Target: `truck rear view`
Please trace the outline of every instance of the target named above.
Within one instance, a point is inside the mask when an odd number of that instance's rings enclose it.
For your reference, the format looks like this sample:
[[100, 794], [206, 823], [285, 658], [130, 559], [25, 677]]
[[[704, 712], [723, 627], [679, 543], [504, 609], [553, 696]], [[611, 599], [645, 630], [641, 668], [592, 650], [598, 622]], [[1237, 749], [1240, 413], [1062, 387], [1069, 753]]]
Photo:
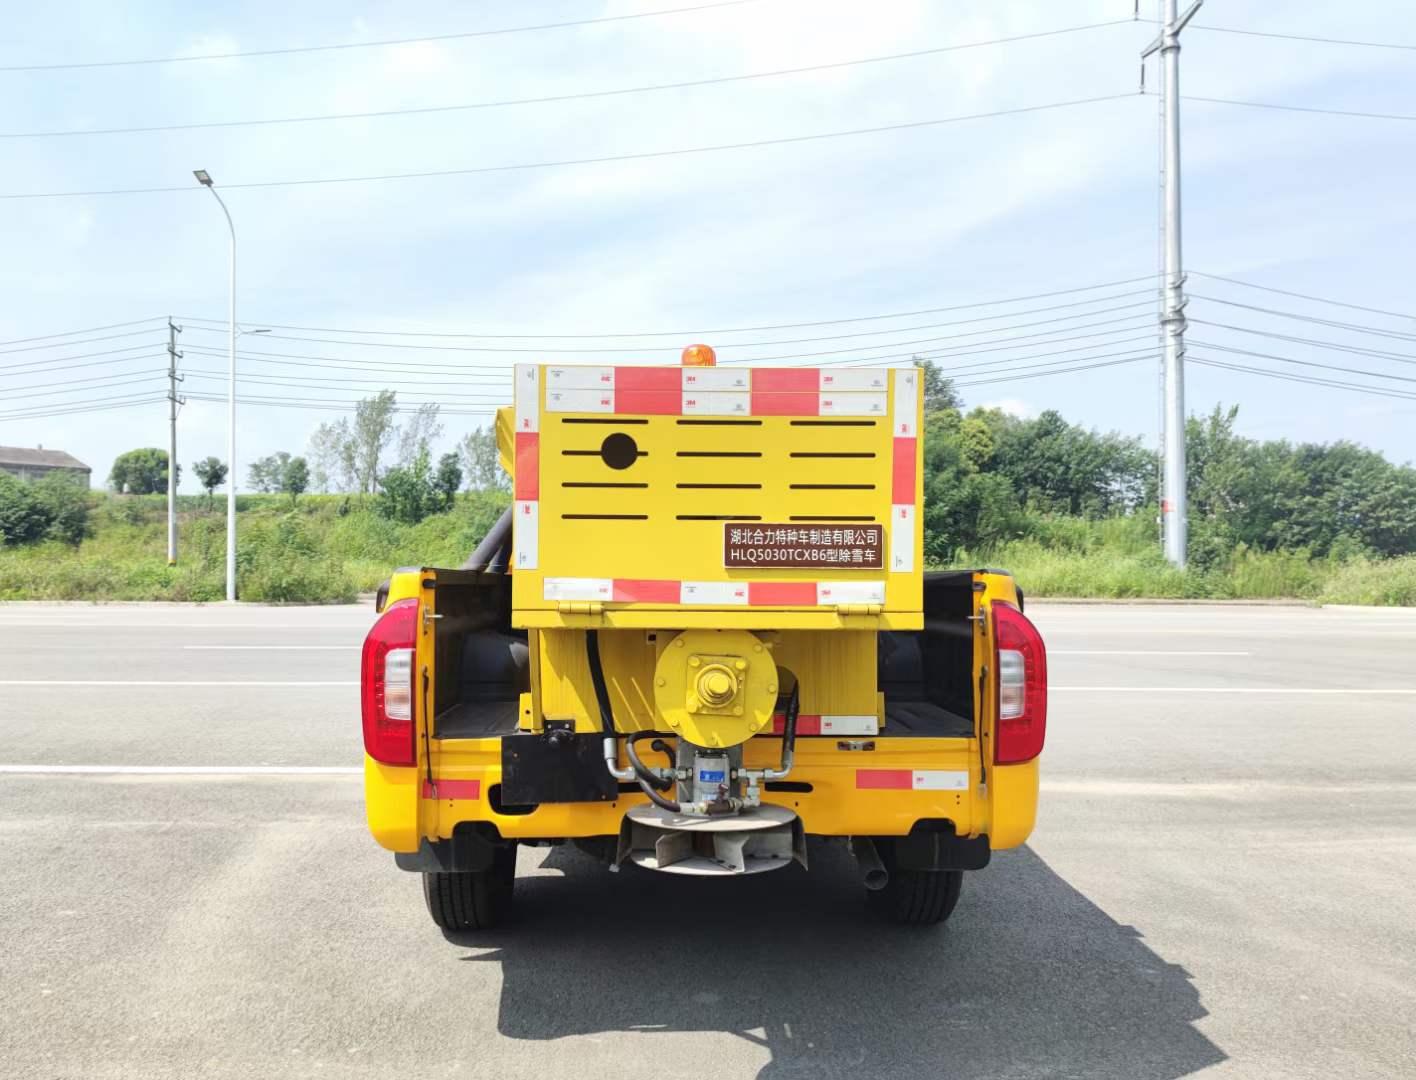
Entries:
[[831, 838], [852, 846], [871, 905], [900, 923], [939, 923], [955, 907], [964, 871], [984, 868], [993, 850], [1022, 844], [1032, 828], [1046, 715], [1046, 653], [1009, 576], [991, 571], [924, 573], [921, 553], [922, 393], [917, 369], [714, 367], [711, 349], [692, 346], [682, 367], [517, 365], [514, 405], [498, 412], [498, 443], [515, 492], [510, 510], [462, 569], [407, 568], [395, 574], [365, 647], [362, 667], [367, 802], [371, 832], [404, 869], [422, 872], [430, 914], [446, 930], [482, 929], [500, 919], [513, 895], [517, 844], [573, 843], [609, 867], [731, 877], [808, 863], [809, 841]]

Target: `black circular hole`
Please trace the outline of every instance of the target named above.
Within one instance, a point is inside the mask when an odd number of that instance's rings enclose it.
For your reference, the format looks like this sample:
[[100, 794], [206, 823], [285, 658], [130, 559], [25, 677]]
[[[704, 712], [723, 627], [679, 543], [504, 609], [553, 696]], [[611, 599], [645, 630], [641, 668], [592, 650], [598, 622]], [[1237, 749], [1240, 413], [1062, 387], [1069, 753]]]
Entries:
[[600, 454], [605, 464], [611, 468], [622, 471], [635, 463], [639, 454], [636, 442], [629, 434], [617, 432], [607, 436], [602, 443]]

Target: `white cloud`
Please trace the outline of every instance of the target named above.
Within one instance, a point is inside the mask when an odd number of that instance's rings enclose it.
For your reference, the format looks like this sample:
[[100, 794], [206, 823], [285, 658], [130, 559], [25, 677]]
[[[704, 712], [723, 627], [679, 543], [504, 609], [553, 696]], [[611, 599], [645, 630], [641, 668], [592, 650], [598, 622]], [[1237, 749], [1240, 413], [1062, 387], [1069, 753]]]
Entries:
[[1027, 420], [1036, 418], [1042, 410], [1037, 406], [1025, 400], [1013, 397], [1005, 397], [980, 403], [980, 407], [989, 410], [997, 409], [1009, 415], [1022, 419]]

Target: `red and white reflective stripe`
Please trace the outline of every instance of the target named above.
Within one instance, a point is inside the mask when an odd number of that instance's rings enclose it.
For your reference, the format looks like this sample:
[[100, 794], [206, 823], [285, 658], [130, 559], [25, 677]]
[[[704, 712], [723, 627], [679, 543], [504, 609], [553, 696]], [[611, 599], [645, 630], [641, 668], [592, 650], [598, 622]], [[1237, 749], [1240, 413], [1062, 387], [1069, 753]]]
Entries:
[[856, 769], [856, 788], [866, 790], [965, 791], [969, 785], [968, 771], [889, 769]]
[[598, 367], [546, 367], [546, 412], [551, 413], [580, 412], [609, 414], [743, 416], [886, 416], [887, 410], [888, 370], [866, 369], [838, 372], [813, 368], [785, 368], [729, 369], [690, 367], [602, 366]]
[[709, 606], [763, 606], [808, 607], [867, 604], [884, 605], [886, 584], [881, 581], [823, 582], [800, 581], [702, 582], [653, 579], [604, 579], [548, 577], [543, 580], [543, 599], [550, 601], [587, 601]]
[[513, 565], [515, 569], [532, 570], [538, 567], [539, 537], [539, 462], [540, 367], [533, 364], [516, 364], [515, 369], [514, 398], [515, 431], [514, 436], [515, 470], [513, 522]]
[[915, 564], [916, 509], [919, 394], [919, 372], [914, 369], [897, 369], [894, 374], [894, 402], [892, 422], [892, 504], [890, 518], [890, 572], [912, 574]]
[[425, 779], [422, 785], [422, 798], [467, 800], [475, 800], [480, 798], [481, 784], [480, 780], [439, 780], [431, 783]]
[[[879, 720], [875, 715], [814, 715], [802, 714], [797, 717], [797, 735], [808, 736], [824, 735], [833, 736], [874, 736], [879, 734]], [[785, 715], [777, 712], [773, 717], [772, 734], [782, 735], [785, 730]]]

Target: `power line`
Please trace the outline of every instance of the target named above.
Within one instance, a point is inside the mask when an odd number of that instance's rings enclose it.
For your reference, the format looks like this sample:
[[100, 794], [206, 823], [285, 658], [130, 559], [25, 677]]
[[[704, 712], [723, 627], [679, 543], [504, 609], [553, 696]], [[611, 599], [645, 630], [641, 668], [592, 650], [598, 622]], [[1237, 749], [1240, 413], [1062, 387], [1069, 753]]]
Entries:
[[[1135, 94], [1127, 93], [1064, 101], [965, 115], [822, 133], [713, 145], [575, 159], [566, 159], [492, 166], [370, 175], [312, 178], [223, 184], [224, 189], [274, 188], [344, 183], [357, 183], [498, 173], [665, 158], [714, 152], [739, 150], [917, 129], [934, 126], [1040, 112], [1134, 98]], [[55, 192], [0, 193], [0, 199], [65, 198], [116, 195], [196, 192], [196, 185]]]
[[[110, 374], [83, 379], [25, 385], [14, 387], [6, 387], [4, 391], [7, 399], [18, 396], [39, 396], [37, 395], [23, 395], [15, 392], [56, 387], [67, 387], [73, 390], [85, 391], [109, 384], [110, 379], [128, 379], [139, 373], [124, 372], [124, 373]], [[141, 372], [144, 377], [152, 377], [164, 373], [160, 371]], [[95, 386], [83, 386], [79, 384], [98, 384]]]
[[1203, 342], [1196, 340], [1194, 344], [1228, 353], [1272, 360], [1309, 367], [1318, 368], [1412, 383], [1416, 383], [1416, 378], [1363, 369], [1356, 369], [1344, 366], [1327, 364], [1226, 346], [1210, 342]]
[[56, 417], [98, 412], [148, 405], [166, 401], [165, 396], [161, 396], [132, 401], [113, 402], [108, 404], [71, 408], [50, 409], [40, 406], [41, 411], [29, 411], [21, 413], [0, 414], [0, 420], [17, 421], [40, 419], [47, 419]]
[[1356, 118], [1404, 121], [1416, 121], [1416, 115], [1380, 113], [1363, 111], [1301, 106], [1284, 104], [1190, 95], [1182, 95], [1183, 100], [1187, 101], [1312, 114], [1320, 114]]
[[635, 94], [687, 89], [811, 73], [911, 59], [970, 49], [995, 46], [1082, 32], [1130, 23], [1129, 18], [872, 57], [726, 76], [543, 96], [446, 105], [401, 108], [360, 112], [224, 121], [196, 122], [120, 127], [18, 132], [0, 132], [0, 139], [52, 138], [149, 133], [359, 120], [436, 114], [608, 98]]
[[[563, 348], [551, 350], [535, 346], [496, 346], [407, 343], [397, 342], [350, 342], [327, 338], [269, 334], [267, 339], [320, 344], [353, 345], [360, 348], [505, 354], [531, 354], [542, 356], [549, 354], [624, 354], [625, 346], [602, 346]], [[951, 338], [967, 337], [1070, 321], [1091, 316], [1151, 306], [1151, 301], [1145, 300], [1068, 315], [938, 337], [896, 342], [882, 342], [865, 348], [923, 343]], [[966, 320], [812, 337], [741, 342], [732, 343], [732, 348], [746, 348], [842, 341], [850, 339], [949, 327], [983, 320]], [[192, 326], [193, 330], [217, 332], [215, 327]], [[656, 351], [678, 353], [678, 348], [654, 347]], [[1102, 320], [1108, 323], [1121, 320]]]
[[[827, 320], [781, 324], [664, 331], [656, 331], [526, 334], [376, 330], [288, 325], [259, 320], [259, 326], [275, 329], [359, 336], [466, 338], [517, 340], [540, 340], [599, 339], [637, 337], [668, 337], [683, 338], [703, 335], [793, 329], [912, 317], [1051, 298], [1153, 280], [1159, 275], [1148, 275], [1047, 292], [932, 308]], [[998, 318], [1077, 306], [1099, 302], [1102, 298], [1092, 298], [1046, 308], [1000, 314]], [[224, 324], [224, 320], [182, 316], [183, 322]], [[1150, 290], [1137, 290], [1133, 293], [1117, 295], [1136, 295]]]
[[[59, 370], [55, 365], [71, 360], [79, 360], [102, 356], [113, 356], [118, 354], [135, 352], [141, 349], [153, 347], [155, 343], [149, 342], [140, 345], [53, 358], [23, 361], [0, 365], [0, 371], [14, 371], [18, 369], [26, 369], [43, 368], [51, 370]], [[31, 374], [31, 371], [25, 371], [21, 374]], [[76, 366], [94, 366], [92, 365], [72, 365]], [[111, 363], [119, 361], [105, 361]]]
[[1401, 340], [1416, 340], [1416, 333], [1392, 330], [1373, 326], [1328, 319], [1284, 310], [1249, 304], [1191, 292], [1187, 295], [1192, 300], [1196, 299], [1259, 313], [1355, 332]]
[[718, 0], [712, 3], [611, 16], [531, 25], [417, 37], [313, 46], [306, 46], [142, 59], [0, 66], [0, 72], [25, 72], [103, 68], [198, 62], [232, 59], [245, 59], [283, 55], [338, 51], [468, 39], [627, 21], [730, 7], [756, 2], [758, 0]]
[[150, 329], [138, 330], [77, 340], [61, 341], [40, 345], [28, 345], [18, 348], [6, 348], [0, 349], [0, 354], [9, 354], [25, 352], [40, 351], [47, 349], [61, 348], [146, 335], [151, 335], [154, 331]]
[[1359, 305], [1323, 297], [1286, 290], [1225, 276], [1198, 271], [1188, 271], [1192, 275], [1282, 295], [1361, 311], [1372, 314], [1376, 314], [1411, 320], [1416, 319], [1416, 315], [1409, 313], [1392, 311]]
[[1397, 43], [1333, 38], [1270, 32], [1202, 24], [1194, 24], [1192, 28], [1196, 30], [1313, 43], [1374, 48], [1394, 50], [1416, 51], [1416, 45]]
[[158, 321], [160, 317], [150, 318], [83, 329], [30, 337], [0, 342], [0, 346], [6, 346], [56, 338], [70, 337], [99, 332], [104, 330], [120, 328]]
[[1066, 374], [1130, 364], [1145, 359], [1155, 359], [1159, 354], [1152, 353], [1147, 356], [1138, 356], [1133, 358], [1086, 365], [1073, 368], [1061, 368], [1021, 375], [956, 382], [957, 387], [966, 387], [1009, 382], [1042, 377], [1058, 374]]
[[1408, 400], [1416, 400], [1416, 394], [1409, 393], [1389, 388], [1375, 387], [1342, 381], [1305, 376], [1213, 360], [1195, 356], [1188, 357], [1191, 362], [1205, 366], [1258, 375], [1275, 379], [1367, 393], [1376, 396]]
[[1193, 324], [1210, 326], [1272, 339], [1357, 355], [1390, 360], [1408, 364], [1416, 363], [1416, 354], [1405, 354], [1342, 344], [1321, 339], [1314, 339], [1268, 331], [1257, 330], [1236, 325], [1210, 322], [1200, 319], [1192, 319]]

